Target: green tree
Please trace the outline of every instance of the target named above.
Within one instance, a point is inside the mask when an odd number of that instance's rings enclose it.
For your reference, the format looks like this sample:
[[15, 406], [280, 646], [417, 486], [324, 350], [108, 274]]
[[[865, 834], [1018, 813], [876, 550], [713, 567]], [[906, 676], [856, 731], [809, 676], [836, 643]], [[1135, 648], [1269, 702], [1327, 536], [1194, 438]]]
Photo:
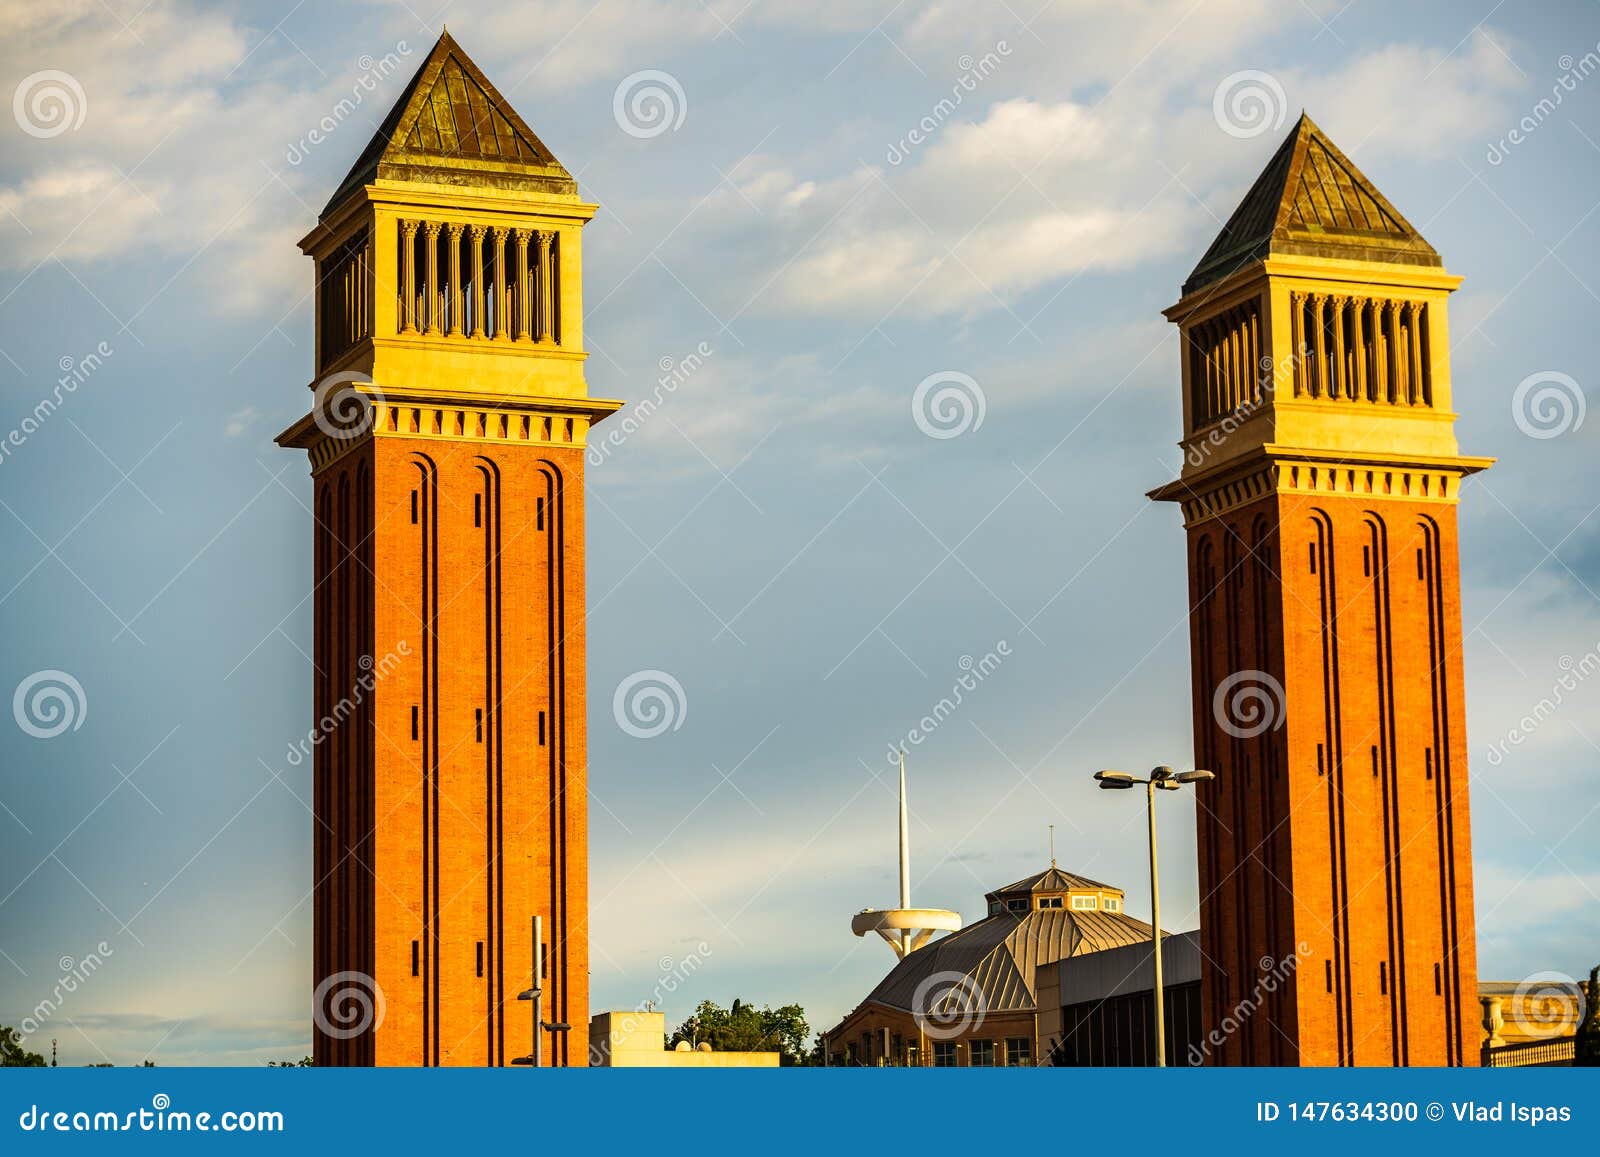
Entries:
[[266, 1062], [266, 1067], [313, 1067], [314, 1063], [313, 1058], [308, 1055], [297, 1061], [287, 1060]]
[[0, 1026], [0, 1067], [45, 1067], [46, 1063], [44, 1057], [40, 1054], [28, 1051], [23, 1045], [15, 1029], [7, 1026]]
[[725, 1008], [709, 1000], [704, 1000], [668, 1039], [668, 1048], [686, 1041], [692, 1048], [704, 1043], [716, 1051], [777, 1051], [780, 1055], [780, 1064], [787, 1066], [808, 1064], [807, 1041], [810, 1035], [803, 1008], [796, 1003], [774, 1008], [769, 1006], [755, 1007], [736, 998], [730, 1007]]

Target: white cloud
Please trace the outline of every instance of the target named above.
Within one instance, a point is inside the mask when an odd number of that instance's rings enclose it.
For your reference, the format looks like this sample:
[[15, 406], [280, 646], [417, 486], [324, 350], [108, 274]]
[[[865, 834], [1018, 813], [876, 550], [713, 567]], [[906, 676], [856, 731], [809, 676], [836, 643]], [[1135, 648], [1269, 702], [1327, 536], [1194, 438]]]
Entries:
[[255, 406], [247, 406], [230, 415], [226, 420], [223, 431], [224, 436], [231, 438], [240, 436], [254, 425], [260, 414]]

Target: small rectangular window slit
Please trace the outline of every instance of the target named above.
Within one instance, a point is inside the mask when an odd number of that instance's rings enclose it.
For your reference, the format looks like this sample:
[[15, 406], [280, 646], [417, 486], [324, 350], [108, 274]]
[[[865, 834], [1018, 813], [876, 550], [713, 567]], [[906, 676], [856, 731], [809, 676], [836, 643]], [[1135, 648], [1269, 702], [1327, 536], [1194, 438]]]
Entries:
[[541, 531], [545, 529], [545, 499], [539, 496], [536, 500], [536, 529]]
[[1441, 964], [1436, 962], [1434, 966], [1434, 977], [1435, 991], [1436, 995], [1442, 995], [1442, 973]]
[[414, 977], [418, 976], [420, 971], [419, 948], [419, 941], [414, 938], [411, 942], [411, 973]]
[[474, 494], [474, 510], [473, 515], [475, 528], [481, 528], [482, 524], [482, 494]]
[[419, 519], [419, 496], [417, 490], [413, 489], [410, 496], [411, 514], [411, 521], [414, 525], [418, 523]]
[[1387, 962], [1380, 962], [1380, 994], [1385, 995], [1388, 993], [1388, 975]]
[[411, 708], [411, 737], [413, 741], [419, 740], [420, 720], [420, 707], [414, 704]]
[[1433, 761], [1431, 748], [1425, 750], [1425, 778], [1430, 781], [1433, 779]]
[[483, 710], [480, 708], [475, 709], [475, 727], [476, 741], [480, 743], [483, 742]]
[[481, 978], [484, 974], [484, 941], [478, 941], [476, 945], [476, 975]]
[[1370, 546], [1363, 546], [1363, 571], [1364, 577], [1371, 577], [1371, 550]]
[[1326, 987], [1327, 992], [1331, 994], [1333, 991], [1333, 977], [1332, 960], [1325, 961]]
[[1308, 550], [1309, 570], [1314, 576], [1317, 572], [1317, 567], [1316, 548], [1315, 543], [1308, 543]]
[[1317, 773], [1320, 777], [1326, 775], [1324, 752], [1324, 745], [1319, 743], [1316, 750]]
[[1425, 575], [1424, 554], [1422, 548], [1418, 547], [1416, 552], [1417, 566], [1417, 576], [1418, 580], [1424, 579]]
[[539, 746], [545, 746], [546, 742], [546, 713], [541, 710], [538, 715], [538, 742]]

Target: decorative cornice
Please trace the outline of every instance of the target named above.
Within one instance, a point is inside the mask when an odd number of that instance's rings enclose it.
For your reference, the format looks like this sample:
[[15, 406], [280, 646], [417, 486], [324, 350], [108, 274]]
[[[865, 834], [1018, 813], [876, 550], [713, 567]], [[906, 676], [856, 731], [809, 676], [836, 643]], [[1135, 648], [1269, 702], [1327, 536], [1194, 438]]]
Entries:
[[371, 406], [369, 423], [357, 433], [332, 434], [316, 421], [316, 414], [307, 414], [274, 439], [281, 447], [307, 449], [313, 475], [377, 437], [481, 443], [506, 442], [555, 447], [585, 447], [588, 429], [626, 404], [614, 399], [576, 398], [497, 399], [493, 401], [429, 391], [366, 392]]
[[1493, 458], [1468, 457], [1404, 460], [1297, 450], [1270, 445], [1244, 463], [1230, 463], [1227, 468], [1185, 477], [1147, 492], [1150, 500], [1179, 502], [1187, 528], [1212, 520], [1273, 494], [1318, 495], [1452, 505], [1458, 501], [1460, 479], [1493, 465]]

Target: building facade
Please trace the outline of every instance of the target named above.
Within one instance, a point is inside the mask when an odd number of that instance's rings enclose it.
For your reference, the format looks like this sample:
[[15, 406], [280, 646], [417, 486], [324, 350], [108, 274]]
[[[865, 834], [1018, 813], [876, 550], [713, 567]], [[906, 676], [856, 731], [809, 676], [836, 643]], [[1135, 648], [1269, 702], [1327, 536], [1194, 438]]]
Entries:
[[1180, 478], [1151, 496], [1181, 504], [1187, 530], [1196, 763], [1219, 775], [1197, 816], [1205, 1026], [1221, 1024], [1255, 990], [1260, 972], [1294, 958], [1290, 979], [1220, 1047], [1212, 1063], [1294, 1065], [1460, 1065], [1477, 1063], [1475, 945], [1466, 762], [1456, 507], [1463, 479], [1492, 461], [1460, 454], [1454, 432], [1446, 300], [1459, 283], [1424, 239], [1309, 118], [1301, 117], [1165, 313], [1181, 330], [1185, 462]]
[[[446, 32], [412, 79], [300, 247], [316, 261], [316, 374], [311, 411], [277, 440], [309, 454], [315, 493], [315, 1059], [317, 1064], [502, 1065], [532, 1055], [531, 1017], [516, 996], [540, 977], [545, 1017], [583, 1029], [588, 1020], [583, 470], [586, 430], [622, 404], [588, 397], [583, 368], [581, 230], [597, 209], [579, 198], [575, 181]], [[383, 1013], [354, 1033], [340, 1020], [339, 1000], [369, 985], [381, 994]], [[586, 1042], [553, 1032], [541, 1051], [546, 1065], [583, 1065]], [[534, 961], [534, 919], [542, 921], [543, 959]]]
[[[1061, 1062], [1062, 979], [1095, 955], [1142, 943], [1148, 956], [1152, 927], [1123, 912], [1123, 890], [1052, 867], [987, 894], [986, 918], [909, 952], [851, 1013], [824, 1036], [823, 1053], [829, 1065], [916, 1067], [1031, 1067]], [[1084, 1063], [1112, 1063], [1085, 1055]]]

